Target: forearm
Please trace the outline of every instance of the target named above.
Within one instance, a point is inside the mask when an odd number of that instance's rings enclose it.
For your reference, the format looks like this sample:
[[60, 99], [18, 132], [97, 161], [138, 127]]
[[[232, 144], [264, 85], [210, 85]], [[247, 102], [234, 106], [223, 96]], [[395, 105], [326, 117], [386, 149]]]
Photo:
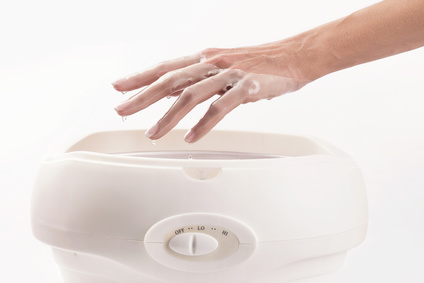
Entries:
[[302, 42], [299, 52], [303, 55], [303, 76], [308, 79], [313, 80], [333, 72], [414, 49], [424, 45], [424, 0], [386, 0], [356, 12], [346, 17], [319, 27], [289, 39]]

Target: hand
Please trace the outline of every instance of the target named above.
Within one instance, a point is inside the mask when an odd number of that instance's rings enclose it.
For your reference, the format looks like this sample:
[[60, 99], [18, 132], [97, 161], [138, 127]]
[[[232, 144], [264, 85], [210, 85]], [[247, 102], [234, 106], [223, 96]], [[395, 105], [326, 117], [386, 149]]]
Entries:
[[119, 115], [126, 116], [135, 113], [168, 96], [178, 96], [177, 100], [165, 115], [145, 134], [152, 139], [158, 139], [167, 133], [188, 113], [198, 104], [218, 94], [219, 98], [211, 104], [209, 109], [203, 118], [186, 134], [185, 139], [188, 143], [196, 142], [212, 129], [225, 115], [241, 104], [277, 96], [300, 89], [309, 82], [336, 71], [424, 46], [424, 0], [405, 1], [385, 0], [340, 19], [320, 26], [288, 39], [264, 45], [232, 49], [208, 49], [198, 54], [161, 63], [143, 72], [126, 77], [113, 83], [115, 89], [119, 91], [128, 91], [148, 86], [141, 91], [115, 108]]
[[296, 44], [285, 44], [278, 43], [246, 48], [232, 49], [208, 49], [198, 54], [164, 62], [142, 72], [134, 74], [113, 83], [114, 88], [119, 91], [129, 91], [148, 86], [135, 95], [115, 108], [118, 114], [122, 116], [128, 116], [146, 108], [161, 99], [170, 96], [178, 96], [177, 100], [159, 122], [146, 132], [146, 136], [155, 140], [160, 138], [176, 126], [179, 121], [197, 105], [216, 95], [221, 96], [211, 104], [209, 109], [205, 115], [185, 136], [185, 140], [190, 143], [196, 142], [206, 134], [233, 109], [242, 104], [275, 97], [285, 93], [295, 91], [307, 84], [310, 80], [303, 78], [299, 68], [295, 68], [301, 60], [295, 61], [293, 56], [286, 51]]

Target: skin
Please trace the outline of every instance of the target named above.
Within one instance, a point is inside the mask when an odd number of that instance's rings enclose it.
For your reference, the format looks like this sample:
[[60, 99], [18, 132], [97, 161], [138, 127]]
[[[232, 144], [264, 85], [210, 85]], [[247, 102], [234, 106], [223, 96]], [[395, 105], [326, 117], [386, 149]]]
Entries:
[[144, 71], [120, 79], [112, 84], [117, 91], [130, 91], [144, 87], [141, 91], [119, 105], [115, 109], [120, 116], [128, 116], [148, 107], [162, 98], [170, 96], [178, 96], [177, 100], [164, 116], [146, 133], [147, 137], [153, 140], [159, 139], [171, 130], [188, 113], [197, 105], [215, 95], [219, 95], [218, 99], [213, 102], [205, 115], [185, 136], [186, 142], [194, 143], [204, 136], [233, 109], [242, 104], [271, 98], [300, 89], [307, 84], [333, 72], [418, 48], [424, 46], [424, 0], [385, 0], [356, 12], [348, 16], [315, 28], [290, 38], [262, 45], [227, 49], [207, 49], [193, 55], [163, 62]]

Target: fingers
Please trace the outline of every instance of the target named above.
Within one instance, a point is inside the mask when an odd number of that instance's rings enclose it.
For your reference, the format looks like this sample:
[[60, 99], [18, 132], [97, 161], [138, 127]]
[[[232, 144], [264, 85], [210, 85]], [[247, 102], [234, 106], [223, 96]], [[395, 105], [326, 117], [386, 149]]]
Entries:
[[186, 142], [193, 143], [199, 140], [215, 127], [225, 116], [241, 104], [257, 101], [263, 99], [270, 99], [298, 89], [308, 82], [301, 82], [288, 78], [276, 76], [257, 74], [245, 74], [235, 85], [232, 89], [225, 93], [211, 105], [209, 109], [201, 120], [186, 134], [185, 139]]
[[158, 139], [167, 133], [178, 124], [181, 119], [186, 115], [197, 105], [207, 100], [216, 94], [223, 92], [228, 87], [242, 79], [244, 72], [237, 70], [228, 70], [206, 79], [201, 81], [189, 87], [185, 88], [169, 111], [168, 111], [156, 125], [146, 132], [146, 136], [154, 140]]
[[183, 68], [200, 62], [204, 56], [200, 53], [194, 55], [190, 56], [183, 57], [163, 62], [139, 73], [135, 73], [126, 77], [120, 79], [112, 83], [113, 87], [118, 91], [129, 91], [137, 89], [152, 83], [161, 77], [168, 72]]
[[200, 121], [186, 134], [185, 139], [186, 142], [191, 143], [197, 142], [216, 126], [226, 115], [241, 104], [244, 103], [244, 99], [248, 90], [245, 86], [238, 84], [210, 105], [209, 109]]
[[213, 65], [201, 63], [199, 63], [168, 73], [151, 84], [141, 92], [135, 95], [128, 100], [122, 103], [115, 108], [119, 115], [124, 116], [133, 114], [147, 107], [161, 99], [170, 95], [175, 95], [175, 93], [180, 92], [184, 89], [219, 72], [221, 70]]
[[214, 127], [230, 112], [241, 104], [271, 98], [299, 89], [310, 82], [292, 78], [290, 73], [280, 71], [280, 65], [274, 61], [272, 56], [264, 56], [264, 52], [256, 52], [234, 49], [207, 49], [198, 54], [164, 62], [140, 73], [134, 74], [113, 83], [114, 88], [119, 91], [129, 91], [145, 86], [145, 88], [135, 95], [115, 108], [119, 115], [126, 116], [133, 114], [168, 96], [178, 96], [177, 100], [164, 116], [150, 129], [146, 133], [147, 137], [155, 140], [160, 138], [177, 125], [193, 108], [217, 94], [222, 96], [211, 104], [205, 115], [185, 136], [185, 140], [190, 143], [198, 141]]

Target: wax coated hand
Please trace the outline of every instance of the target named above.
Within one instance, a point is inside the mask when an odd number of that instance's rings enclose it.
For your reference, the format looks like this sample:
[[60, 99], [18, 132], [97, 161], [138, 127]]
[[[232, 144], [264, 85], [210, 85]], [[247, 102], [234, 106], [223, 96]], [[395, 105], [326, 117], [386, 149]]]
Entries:
[[146, 108], [166, 96], [178, 96], [177, 100], [165, 115], [145, 134], [152, 139], [158, 139], [167, 133], [188, 113], [198, 104], [207, 100], [215, 95], [219, 95], [218, 99], [213, 102], [205, 115], [187, 134], [185, 138], [186, 142], [196, 142], [206, 134], [233, 109], [244, 103], [253, 102], [266, 98], [271, 98], [297, 90], [312, 81], [333, 72], [424, 46], [424, 0], [385, 0], [340, 19], [320, 26], [285, 40], [257, 46], [231, 49], [208, 49], [194, 55], [164, 62], [147, 70], [116, 81], [113, 85], [117, 91], [131, 91], [146, 86], [143, 90], [115, 108], [119, 115], [127, 116]]
[[115, 108], [118, 114], [122, 116], [127, 116], [135, 113], [166, 97], [173, 96], [178, 96], [177, 100], [161, 119], [151, 129], [146, 132], [146, 136], [154, 140], [159, 139], [177, 125], [177, 123], [197, 105], [216, 95], [220, 96], [212, 103], [204, 116], [185, 136], [185, 140], [190, 143], [196, 142], [209, 132], [224, 116], [237, 107], [242, 104], [275, 97], [286, 93], [296, 91], [312, 80], [306, 76], [301, 64], [303, 58], [296, 58], [297, 43], [287, 41], [253, 47], [233, 49], [208, 49], [194, 55], [164, 62], [142, 72], [128, 76], [113, 83], [115, 89], [122, 92], [129, 91], [145, 87], [135, 95]]

